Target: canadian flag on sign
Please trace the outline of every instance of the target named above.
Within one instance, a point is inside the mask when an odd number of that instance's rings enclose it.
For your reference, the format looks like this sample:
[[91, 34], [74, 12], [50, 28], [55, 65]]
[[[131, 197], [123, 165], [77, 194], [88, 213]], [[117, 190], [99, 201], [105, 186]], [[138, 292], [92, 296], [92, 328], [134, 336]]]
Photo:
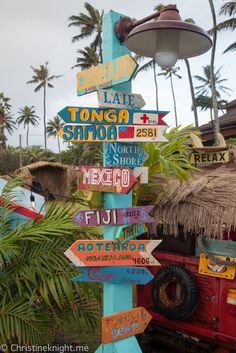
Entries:
[[123, 127], [118, 127], [118, 137], [121, 138], [134, 138], [134, 128], [133, 126], [129, 127], [130, 126], [123, 126], [125, 127], [121, 126]]

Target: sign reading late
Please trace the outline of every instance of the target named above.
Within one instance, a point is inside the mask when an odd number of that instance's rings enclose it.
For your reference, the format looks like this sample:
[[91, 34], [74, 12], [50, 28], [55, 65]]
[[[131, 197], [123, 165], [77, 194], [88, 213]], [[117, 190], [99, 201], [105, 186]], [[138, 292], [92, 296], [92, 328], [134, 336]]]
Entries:
[[114, 91], [110, 89], [111, 90], [100, 90], [97, 92], [98, 96], [99, 105], [102, 107], [106, 107], [110, 108], [113, 107], [118, 108], [137, 109], [141, 109], [146, 104], [141, 95], [139, 94], [130, 93], [117, 91]]

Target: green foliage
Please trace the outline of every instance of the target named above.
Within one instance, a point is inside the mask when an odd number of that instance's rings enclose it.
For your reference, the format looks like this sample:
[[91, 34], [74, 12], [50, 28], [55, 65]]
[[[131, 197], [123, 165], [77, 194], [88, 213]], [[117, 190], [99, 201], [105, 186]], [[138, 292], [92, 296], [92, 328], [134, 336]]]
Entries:
[[[77, 238], [86, 238], [87, 236], [82, 230], [72, 222], [71, 217], [75, 209], [70, 204], [52, 203], [43, 219], [34, 219], [12, 229], [9, 228], [9, 221], [12, 211], [8, 209], [0, 214], [0, 220], [4, 234], [0, 239], [0, 260], [1, 266], [0, 289], [0, 343], [37, 344], [46, 344], [52, 340], [54, 331], [62, 326], [62, 318], [66, 316], [77, 322], [77, 328], [85, 330], [96, 328], [98, 309], [97, 301], [100, 297], [100, 291], [97, 286], [70, 281], [71, 276], [76, 275], [76, 270], [68, 265], [68, 261], [63, 253]], [[14, 196], [14, 187], [19, 184], [19, 180], [13, 180], [5, 186], [3, 193], [6, 208]]]
[[83, 143], [73, 143], [68, 147], [66, 151], [62, 151], [61, 154], [61, 161], [66, 164], [78, 166], [83, 165], [97, 165], [101, 164], [101, 159], [102, 143], [92, 143], [86, 142], [88, 143], [81, 142]]
[[0, 175], [1, 175], [13, 172], [17, 169], [18, 169], [20, 165], [19, 162], [19, 150], [16, 148], [8, 147], [5, 149], [0, 149]]

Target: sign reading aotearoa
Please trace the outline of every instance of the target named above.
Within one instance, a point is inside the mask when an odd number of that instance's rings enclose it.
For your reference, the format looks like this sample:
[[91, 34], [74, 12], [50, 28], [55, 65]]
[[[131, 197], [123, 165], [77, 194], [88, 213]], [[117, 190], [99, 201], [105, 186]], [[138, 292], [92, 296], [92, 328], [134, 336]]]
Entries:
[[137, 207], [121, 208], [90, 210], [79, 211], [73, 218], [73, 221], [78, 225], [84, 227], [111, 225], [135, 224], [142, 223], [153, 223], [156, 221], [148, 214], [153, 210], [154, 206], [150, 205], [148, 206], [141, 206]]
[[105, 145], [105, 160], [106, 166], [110, 166], [129, 167], [137, 167], [142, 166], [148, 157], [148, 155], [141, 145], [136, 143], [114, 143], [116, 142], [111, 143], [107, 142]]
[[212, 152], [204, 151], [195, 151], [191, 154], [190, 159], [190, 163], [193, 164], [201, 165], [202, 164], [221, 163], [225, 163], [229, 162], [229, 151], [227, 150], [223, 151], [216, 151], [218, 152], [210, 151]]
[[135, 60], [129, 55], [124, 55], [108, 62], [94, 66], [87, 70], [80, 71], [77, 75], [77, 95], [80, 96], [101, 89], [111, 87], [115, 85], [129, 81], [132, 77], [138, 66]]
[[70, 107], [68, 106], [58, 112], [59, 117], [63, 119], [65, 123], [70, 124], [84, 124], [107, 125], [159, 125], [168, 126], [163, 120], [164, 116], [168, 114], [168, 111], [137, 110], [124, 109], [110, 108], [105, 109], [89, 107]]
[[89, 167], [91, 166], [83, 167], [77, 167], [78, 173], [78, 188], [84, 190], [91, 191], [108, 192], [112, 192], [126, 194], [130, 191], [137, 182], [133, 175], [131, 170], [129, 168], [95, 167]]
[[166, 125], [153, 125], [152, 127], [148, 126], [140, 125], [127, 126], [113, 125], [89, 125], [65, 124], [57, 133], [58, 136], [62, 137], [64, 141], [69, 142], [164, 142], [168, 141], [163, 134], [167, 127]]
[[144, 307], [139, 307], [114, 314], [112, 315], [102, 317], [102, 343], [105, 344], [114, 342], [134, 335], [143, 333], [146, 328], [153, 317], [148, 313]]
[[146, 103], [145, 102], [140, 94], [137, 94], [124, 92], [109, 90], [100, 90], [96, 93], [98, 94], [98, 98], [99, 106], [111, 108], [111, 107], [118, 108], [136, 109], [140, 109], [144, 107]]
[[111, 267], [76, 267], [76, 269], [80, 271], [80, 274], [72, 278], [72, 281], [91, 282], [97, 282], [119, 284], [123, 283], [136, 284], [146, 284], [152, 280], [154, 276], [147, 268], [143, 267], [129, 267], [121, 266]]
[[142, 266], [146, 265], [151, 266], [158, 266], [161, 264], [150, 254], [161, 242], [161, 240], [131, 240], [123, 244], [114, 240], [76, 240], [64, 254], [68, 257], [71, 262], [78, 267], [84, 266], [86, 267], [90, 266], [94, 267], [107, 266]]

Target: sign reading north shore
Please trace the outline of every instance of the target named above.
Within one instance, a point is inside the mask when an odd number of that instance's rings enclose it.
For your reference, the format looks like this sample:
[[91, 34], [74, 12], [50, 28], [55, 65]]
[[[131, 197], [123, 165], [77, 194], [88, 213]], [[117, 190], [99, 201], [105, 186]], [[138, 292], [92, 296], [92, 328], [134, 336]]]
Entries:
[[148, 156], [148, 155], [141, 145], [137, 143], [118, 143], [112, 142], [114, 143], [107, 142], [104, 147], [105, 151], [105, 162], [106, 166], [110, 166], [115, 167], [115, 166], [124, 167], [137, 167], [142, 166], [145, 161], [147, 160]]
[[160, 266], [159, 262], [150, 254], [161, 242], [161, 240], [131, 240], [123, 244], [114, 240], [77, 240], [72, 244], [70, 248], [66, 250], [65, 254], [73, 264], [79, 267], [84, 267], [117, 266]]
[[144, 268], [138, 267], [126, 267], [120, 266], [112, 267], [106, 266], [108, 267], [75, 267], [79, 272], [79, 274], [71, 279], [73, 281], [88, 282], [97, 282], [119, 284], [123, 283], [136, 284], [146, 284], [152, 280], [154, 276], [152, 274], [147, 268], [143, 267]]
[[132, 224], [130, 225], [125, 225], [118, 227], [118, 229], [116, 235], [116, 239], [122, 243], [132, 239], [136, 238], [141, 235], [147, 232], [147, 228], [146, 224]]
[[126, 82], [130, 80], [137, 69], [138, 65], [134, 59], [129, 55], [124, 55], [108, 62], [94, 66], [87, 70], [80, 71], [77, 75], [77, 95], [79, 96], [96, 91], [100, 89], [111, 87], [118, 84]]
[[229, 151], [227, 150], [223, 151], [212, 152], [195, 151], [193, 152], [190, 157], [190, 163], [193, 164], [202, 164], [221, 163], [228, 163], [229, 161]]
[[138, 307], [136, 308], [116, 313], [108, 316], [104, 316], [102, 319], [102, 343], [105, 344], [115, 342], [122, 339], [139, 334], [143, 333], [146, 328], [151, 320], [153, 318], [144, 307]]
[[127, 194], [133, 187], [137, 182], [132, 173], [131, 169], [127, 168], [97, 167], [89, 167], [91, 166], [83, 167], [77, 167], [78, 173], [78, 188], [84, 190], [90, 191], [109, 192], [119, 193], [123, 194]]
[[142, 125], [127, 126], [107, 125], [79, 125], [65, 124], [63, 128], [58, 131], [57, 135], [63, 138], [64, 141], [69, 142], [164, 142], [168, 141], [163, 134], [167, 127], [168, 126], [162, 125], [145, 127]]
[[168, 126], [163, 120], [164, 116], [168, 114], [168, 111], [137, 110], [111, 108], [101, 109], [103, 108], [80, 107], [70, 107], [68, 106], [58, 112], [59, 117], [64, 120], [65, 124], [84, 124], [107, 125], [161, 125]]
[[153, 223], [156, 221], [148, 214], [153, 210], [154, 206], [150, 205], [148, 206], [130, 207], [105, 209], [91, 210], [78, 211], [72, 219], [78, 225], [82, 227], [100, 226], [111, 225], [136, 224], [141, 223]]
[[98, 98], [99, 106], [104, 107], [113, 108], [111, 107], [117, 108], [138, 109], [140, 109], [144, 107], [146, 103], [141, 95], [142, 94], [137, 94], [124, 92], [109, 90], [100, 90], [97, 92]]

